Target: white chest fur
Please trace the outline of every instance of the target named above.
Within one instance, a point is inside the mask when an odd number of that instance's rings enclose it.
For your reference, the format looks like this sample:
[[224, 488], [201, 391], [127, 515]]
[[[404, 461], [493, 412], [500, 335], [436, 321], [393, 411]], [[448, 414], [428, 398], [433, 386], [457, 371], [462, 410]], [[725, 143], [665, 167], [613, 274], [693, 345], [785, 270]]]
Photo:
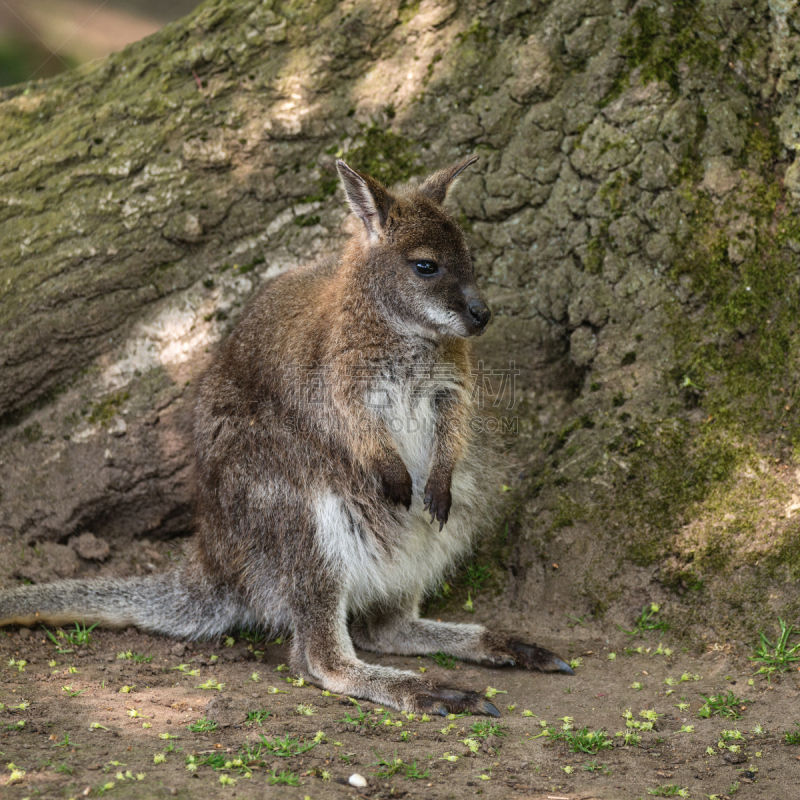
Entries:
[[467, 552], [471, 542], [474, 519], [469, 498], [474, 495], [475, 477], [469, 469], [457, 468], [453, 476], [453, 492], [458, 500], [443, 531], [430, 522], [430, 516], [423, 507], [423, 490], [429, 476], [436, 438], [437, 413], [435, 399], [437, 393], [456, 386], [446, 375], [416, 372], [399, 380], [396, 375], [382, 377], [375, 381], [364, 398], [372, 413], [384, 421], [399, 453], [412, 478], [413, 494], [411, 510], [399, 509], [394, 519], [386, 518], [387, 526], [391, 528], [391, 546], [387, 546], [368, 529], [367, 523], [353, 505], [331, 491], [322, 492], [313, 500], [320, 549], [346, 589], [351, 610], [391, 601], [403, 596], [412, 597], [437, 585], [449, 568]]

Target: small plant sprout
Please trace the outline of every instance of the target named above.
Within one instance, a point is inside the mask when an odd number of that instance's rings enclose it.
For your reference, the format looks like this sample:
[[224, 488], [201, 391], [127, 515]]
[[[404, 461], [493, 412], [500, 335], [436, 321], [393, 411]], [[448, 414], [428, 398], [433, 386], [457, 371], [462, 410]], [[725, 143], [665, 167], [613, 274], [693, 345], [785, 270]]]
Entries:
[[127, 715], [132, 718], [141, 718], [150, 719], [145, 715], [141, 714], [137, 709], [133, 708], [127, 710]]
[[154, 755], [153, 760], [155, 764], [165, 763], [166, 759], [166, 754], [164, 753], [158, 753]]
[[796, 631], [792, 625], [787, 625], [783, 620], [779, 618], [780, 633], [774, 643], [770, 642], [763, 631], [759, 631], [760, 640], [755, 649], [755, 653], [749, 660], [762, 665], [755, 674], [766, 674], [769, 678], [774, 671], [784, 672], [794, 667], [800, 660], [800, 641], [790, 646], [789, 640], [792, 636], [800, 631]]
[[493, 698], [498, 694], [507, 694], [507, 691], [501, 690], [491, 687], [487, 686], [485, 692], [485, 697], [489, 699]]
[[287, 671], [290, 669], [284, 664], [279, 664], [279, 665], [275, 667], [275, 671], [282, 672]]
[[697, 716], [701, 718], [708, 718], [714, 715], [723, 716], [734, 720], [741, 718], [740, 707], [743, 701], [730, 690], [725, 694], [721, 693], [716, 695], [709, 696], [701, 695], [704, 703], [698, 711]]
[[610, 652], [607, 656], [607, 660], [610, 661], [615, 661], [618, 655], [614, 652]]
[[158, 738], [164, 740], [177, 739], [178, 737], [177, 735], [173, 735], [168, 733], [160, 733], [159, 735], [158, 733]]
[[528, 709], [526, 709], [521, 712], [522, 717], [532, 717], [536, 715], [531, 711]]
[[231, 636], [227, 636], [224, 641], [224, 646], [230, 648], [234, 646], [235, 644], [235, 638]]
[[665, 620], [656, 620], [654, 619], [660, 610], [660, 606], [655, 603], [651, 603], [644, 606], [640, 615], [636, 620], [632, 630], [626, 630], [620, 626], [617, 626], [619, 630], [631, 636], [635, 636], [650, 631], [658, 630], [662, 632], [666, 631], [669, 627], [669, 623]]
[[316, 712], [311, 704], [305, 704], [301, 703], [296, 706], [295, 711], [296, 714], [306, 716], [313, 716]]
[[468, 591], [468, 597], [463, 606], [464, 610], [470, 613], [474, 613], [474, 603], [471, 597], [471, 592]]
[[148, 663], [153, 662], [154, 656], [135, 653], [129, 650], [130, 651], [120, 652], [116, 655], [118, 660], [131, 660], [135, 663]]
[[574, 772], [574, 768], [572, 766], [568, 765], [562, 768], [564, 772], [568, 775]]
[[250, 680], [254, 682], [260, 682], [261, 680], [260, 673], [257, 671], [253, 671], [250, 676]]
[[152, 724], [149, 722], [143, 722], [142, 724], [142, 728], [144, 729], [148, 729], [152, 727]]
[[18, 782], [22, 782], [26, 775], [26, 770], [17, 767], [12, 763], [7, 764], [10, 774], [6, 781], [6, 785], [10, 785]]
[[313, 741], [317, 744], [327, 741], [327, 738], [324, 732], [319, 729], [313, 738]]
[[579, 657], [570, 660], [569, 665], [572, 669], [576, 669], [583, 666], [583, 659]]
[[377, 766], [381, 768], [376, 772], [377, 777], [386, 778], [392, 777], [394, 775], [404, 767], [403, 761], [395, 754], [395, 758], [390, 760], [380, 757], [378, 753], [374, 751], [378, 761], [372, 764], [371, 766]]
[[442, 668], [450, 670], [455, 669], [456, 663], [456, 659], [440, 651], [430, 657]]
[[691, 733], [694, 732], [694, 725], [691, 725], [685, 724], [680, 728], [679, 732]]
[[481, 738], [487, 738], [491, 736], [502, 737], [507, 735], [507, 731], [502, 723], [486, 720], [474, 723], [470, 728], [470, 732], [475, 736]]
[[88, 689], [84, 688], [83, 690], [77, 691], [73, 689], [72, 685], [69, 686], [62, 686], [62, 690], [70, 697], [75, 697], [80, 695]]
[[644, 686], [641, 682], [635, 681], [630, 685], [630, 688], [635, 690], [637, 691], [641, 691], [644, 687]]
[[[800, 730], [793, 731], [786, 731], [784, 734], [784, 743], [791, 745], [796, 745], [800, 744]], [[800, 723], [795, 723], [796, 726], [800, 726]]]
[[445, 752], [439, 760], [444, 760], [450, 762], [456, 762], [460, 756], [450, 754], [449, 752]]
[[238, 780], [226, 774], [221, 774], [219, 777], [219, 783], [224, 786], [235, 786]]
[[466, 746], [471, 753], [478, 753], [480, 747], [480, 743], [476, 739], [470, 738], [464, 739], [459, 741]]
[[720, 735], [722, 740], [727, 741], [739, 740], [743, 740], [744, 736], [741, 731], [737, 729], [731, 730], [723, 730]]
[[110, 730], [109, 729], [98, 722], [92, 722], [89, 726], [90, 730], [101, 729], [106, 731]]
[[292, 737], [288, 735], [281, 737], [276, 737], [270, 740], [263, 734], [259, 736], [262, 748], [273, 755], [281, 757], [289, 757], [301, 754], [310, 750], [317, 745], [317, 741], [313, 739], [309, 742], [302, 743], [298, 737]]
[[269, 781], [270, 785], [280, 785], [299, 786], [300, 782], [298, 776], [294, 773], [288, 770], [284, 770], [279, 773], [274, 769], [270, 774]]
[[247, 726], [255, 724], [262, 726], [265, 721], [269, 718], [270, 712], [265, 709], [260, 709], [256, 710], [248, 711], [244, 724]]
[[551, 741], [564, 741], [571, 751], [576, 753], [581, 752], [595, 755], [601, 750], [613, 747], [613, 743], [602, 729], [591, 733], [587, 726], [575, 731], [558, 730], [554, 727], [548, 727], [544, 732]]
[[422, 772], [418, 769], [416, 760], [405, 767], [405, 778], [411, 780], [421, 780], [430, 777], [430, 771], [428, 770]]
[[289, 694], [289, 692], [285, 690], [281, 690], [271, 686], [267, 688], [267, 693], [271, 694], [275, 694], [282, 693]]
[[682, 697], [681, 700], [682, 702], [675, 704], [675, 707], [679, 709], [680, 711], [684, 711], [690, 708], [690, 703], [686, 702], [684, 697]]
[[136, 687], [136, 685], [124, 685], [119, 689], [118, 693], [129, 693], [133, 692]]
[[689, 793], [687, 789], [681, 788], [674, 784], [670, 784], [668, 785], [663, 785], [652, 789], [648, 789], [648, 794], [661, 797], [671, 797], [673, 796], [688, 797]]
[[203, 717], [196, 721], [186, 726], [186, 730], [195, 733], [210, 733], [219, 727], [217, 723]]
[[218, 682], [215, 678], [209, 678], [202, 684], [196, 686], [195, 688], [210, 690], [222, 690], [226, 684]]

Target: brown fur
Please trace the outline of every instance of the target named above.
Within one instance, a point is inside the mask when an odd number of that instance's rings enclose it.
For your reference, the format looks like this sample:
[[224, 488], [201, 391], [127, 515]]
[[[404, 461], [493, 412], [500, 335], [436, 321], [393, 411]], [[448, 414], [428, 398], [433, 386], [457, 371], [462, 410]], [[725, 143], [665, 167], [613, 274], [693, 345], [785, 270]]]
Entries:
[[306, 678], [331, 690], [410, 711], [498, 713], [474, 692], [436, 686], [419, 675], [366, 664], [356, 656], [353, 644], [379, 652], [420, 654], [438, 651], [481, 662], [570, 671], [563, 661], [547, 651], [471, 625], [433, 622], [419, 618], [420, 600], [470, 548], [487, 494], [480, 446], [473, 430], [469, 336], [482, 333], [490, 315], [474, 279], [472, 261], [461, 230], [441, 206], [451, 182], [474, 158], [432, 176], [418, 188], [395, 193], [338, 162], [349, 204], [363, 224], [338, 261], [298, 268], [275, 279], [257, 296], [201, 382], [195, 416], [198, 532], [185, 565], [176, 574], [132, 581], [65, 582], [0, 594], [0, 623], [29, 622], [36, 610], [44, 620], [75, 618], [112, 624], [130, 624], [183, 636], [218, 634], [238, 624], [292, 632], [292, 663]]

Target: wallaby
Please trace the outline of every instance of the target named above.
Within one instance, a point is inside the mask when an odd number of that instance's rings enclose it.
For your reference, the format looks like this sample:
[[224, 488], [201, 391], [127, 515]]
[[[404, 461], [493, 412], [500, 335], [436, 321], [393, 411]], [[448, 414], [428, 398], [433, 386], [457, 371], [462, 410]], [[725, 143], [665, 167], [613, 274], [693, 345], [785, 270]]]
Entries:
[[364, 663], [354, 649], [417, 656], [439, 651], [469, 661], [571, 673], [570, 667], [553, 653], [474, 624], [435, 622], [419, 617], [420, 602], [469, 551], [490, 489], [482, 475], [482, 453], [474, 432], [469, 338], [483, 333], [491, 315], [477, 287], [472, 262], [462, 231], [442, 207], [450, 185], [475, 157], [429, 176], [420, 186], [393, 191], [338, 160], [337, 169], [358, 228], [338, 260], [297, 268], [274, 279], [257, 295], [200, 383], [195, 411], [196, 531], [184, 563], [173, 573], [122, 580], [72, 580], [0, 593], [0, 625], [81, 622], [119, 627], [133, 625], [145, 630], [197, 640], [241, 627], [291, 632], [291, 662], [303, 678], [328, 690], [410, 712], [445, 714], [465, 711], [500, 716], [495, 706], [477, 693], [440, 685], [419, 674]]

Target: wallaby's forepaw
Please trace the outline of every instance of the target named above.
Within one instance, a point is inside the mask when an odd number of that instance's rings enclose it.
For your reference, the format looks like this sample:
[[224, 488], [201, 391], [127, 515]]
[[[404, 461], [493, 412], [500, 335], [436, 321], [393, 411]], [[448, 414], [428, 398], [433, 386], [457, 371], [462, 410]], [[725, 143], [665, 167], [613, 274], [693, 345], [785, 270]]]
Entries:
[[429, 479], [424, 490], [424, 507], [431, 515], [431, 524], [436, 520], [439, 522], [439, 531], [441, 531], [449, 516], [449, 512], [452, 504], [452, 498], [449, 485], [445, 486], [440, 485], [433, 481], [433, 479]]
[[528, 669], [533, 669], [541, 671], [556, 671], [571, 675], [575, 674], [572, 668], [562, 659], [552, 652], [536, 645], [531, 645], [512, 640], [507, 643], [506, 647], [511, 653], [516, 665]]
[[431, 686], [430, 688], [420, 690], [414, 693], [411, 699], [412, 711], [416, 712], [446, 716], [451, 713], [469, 713], [499, 717], [500, 713], [494, 705], [475, 692], [461, 690], [443, 686]]
[[392, 470], [381, 470], [382, 493], [393, 503], [403, 505], [407, 510], [410, 508], [412, 500], [412, 480], [410, 474], [401, 461], [402, 472], [400, 469]]

